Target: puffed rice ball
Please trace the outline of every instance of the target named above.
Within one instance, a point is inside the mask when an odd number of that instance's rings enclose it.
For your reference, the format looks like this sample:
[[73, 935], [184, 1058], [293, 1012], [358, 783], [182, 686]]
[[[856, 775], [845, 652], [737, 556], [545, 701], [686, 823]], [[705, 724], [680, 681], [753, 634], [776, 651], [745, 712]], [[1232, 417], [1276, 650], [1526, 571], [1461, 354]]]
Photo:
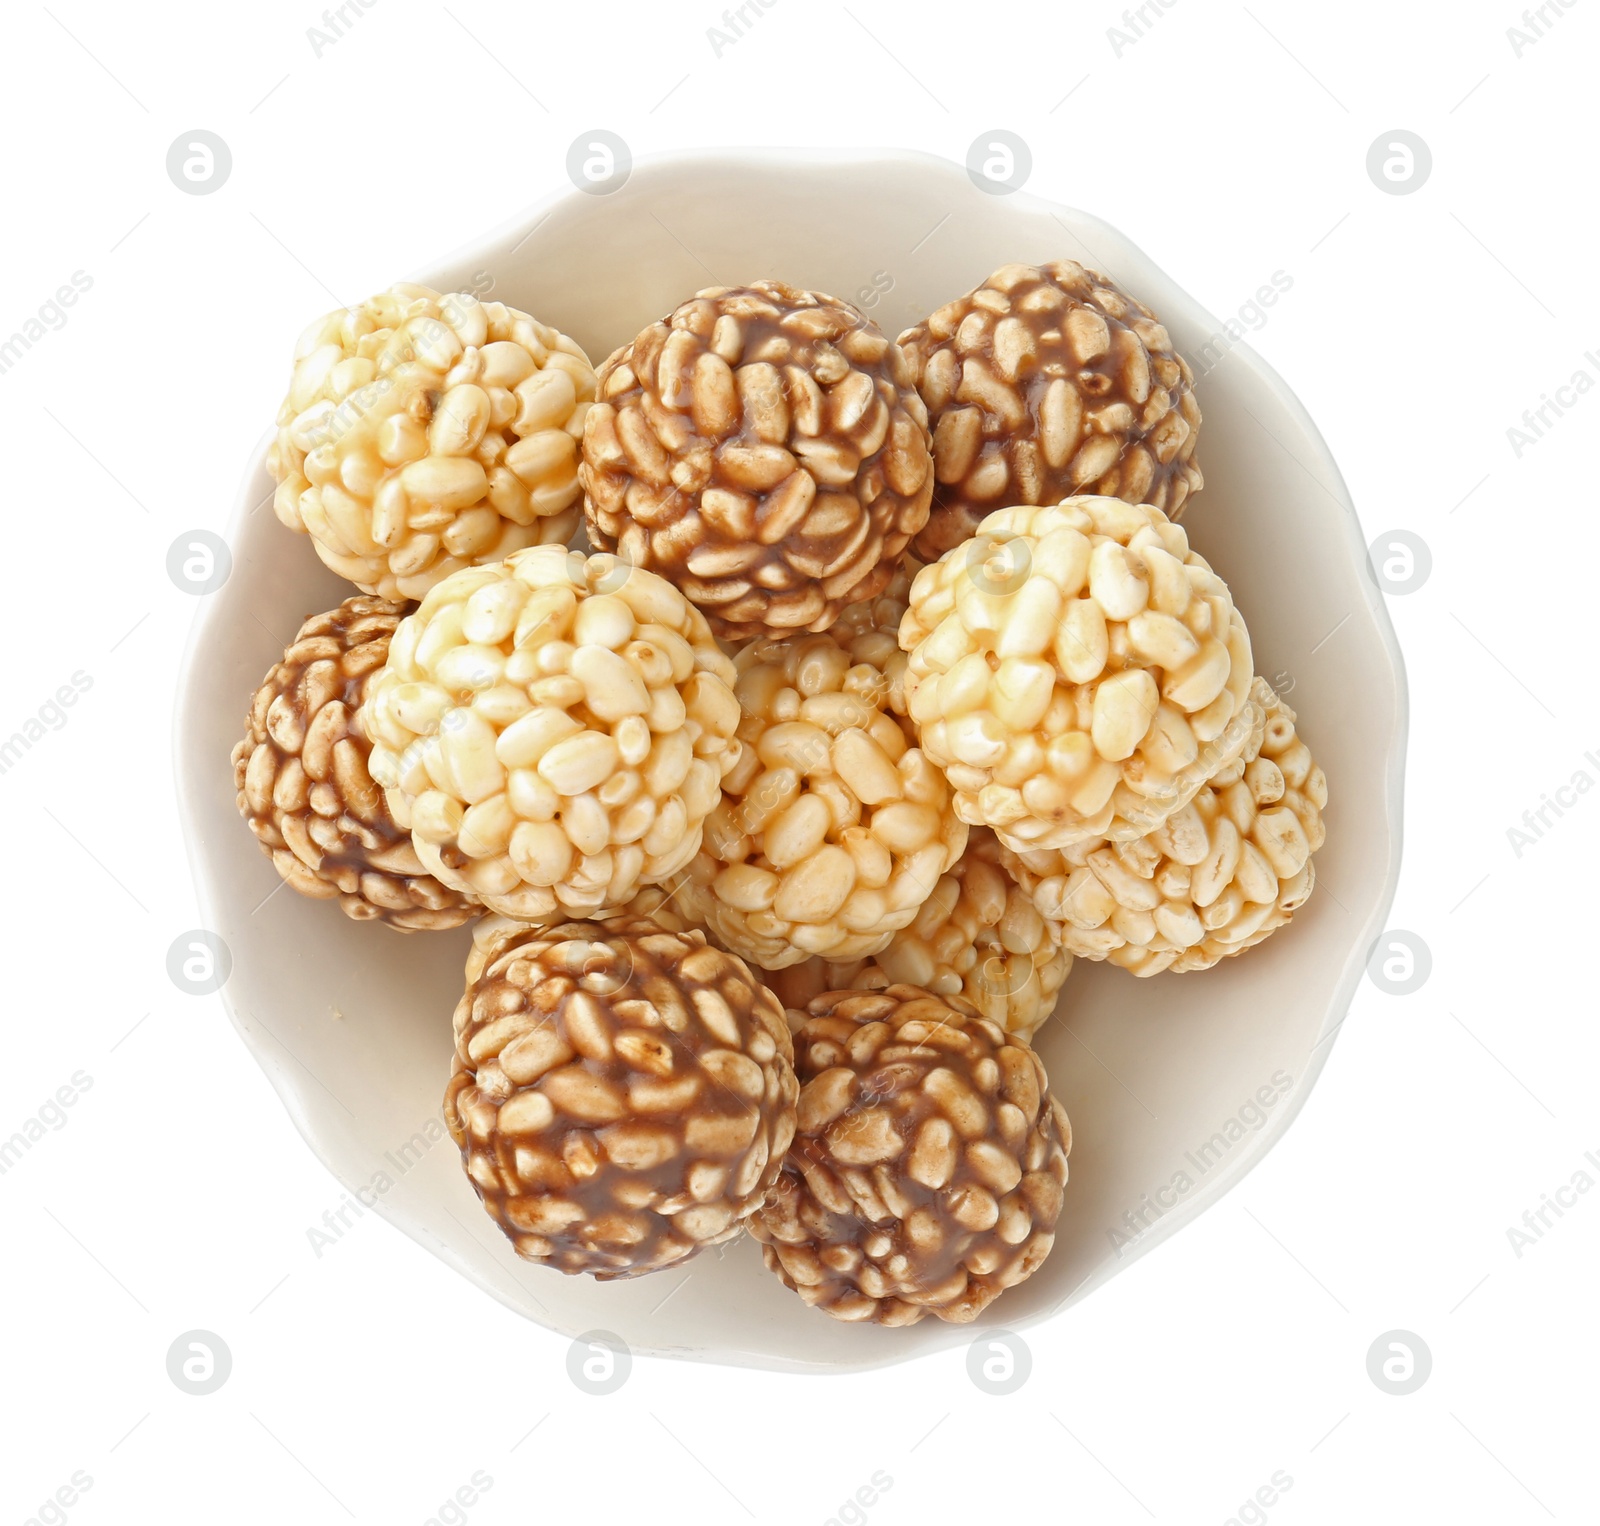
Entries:
[[444, 1114], [484, 1207], [525, 1259], [608, 1281], [660, 1270], [737, 1235], [776, 1177], [793, 1133], [797, 1090], [789, 1031], [780, 1005], [739, 960], [708, 945], [700, 932], [671, 933], [644, 918], [529, 928], [495, 941], [455, 1010], [456, 1064], [446, 1092]]
[[282, 878], [299, 893], [318, 899], [337, 898], [342, 911], [354, 920], [379, 920], [402, 931], [452, 928], [482, 913], [475, 901], [429, 874], [416, 855], [409, 833], [397, 825], [368, 769], [369, 744], [362, 725], [361, 708], [371, 676], [382, 667], [406, 605], [358, 595], [308, 620], [253, 696], [244, 736], [232, 753], [239, 810]]
[[323, 562], [367, 592], [415, 600], [463, 566], [495, 561], [524, 546], [570, 541], [579, 523], [578, 444], [596, 383], [584, 350], [565, 335], [518, 310], [464, 293], [440, 294], [422, 285], [399, 284], [359, 306], [330, 313], [307, 327], [296, 346], [294, 374], [268, 457], [279, 519], [292, 530], [309, 533]]
[[1030, 1040], [1052, 1011], [1072, 964], [1072, 954], [1037, 908], [1032, 897], [1002, 865], [1000, 844], [986, 828], [973, 828], [964, 855], [940, 881], [913, 920], [871, 959], [836, 963], [817, 957], [767, 976], [767, 982], [787, 1008], [800, 1009], [819, 994], [836, 990], [881, 990], [892, 984], [916, 985], [942, 997], [960, 996], [1008, 1033]]
[[1110, 960], [1140, 976], [1205, 969], [1258, 943], [1287, 922], [1309, 897], [1315, 882], [1313, 854], [1323, 844], [1327, 782], [1295, 728], [1295, 715], [1259, 677], [1254, 688], [1266, 719], [1245, 751], [1149, 836], [1123, 843], [1090, 842], [1066, 849], [1004, 854], [1006, 866], [1030, 895], [1062, 949], [1085, 958]]
[[946, 781], [886, 708], [888, 684], [882, 671], [858, 663], [830, 636], [818, 634], [787, 642], [763, 638], [749, 643], [736, 657], [741, 757], [723, 779], [723, 797], [707, 820], [703, 844], [678, 887], [682, 910], [724, 946], [763, 968], [777, 969], [817, 953], [842, 960], [873, 953], [911, 919], [964, 849], [968, 828], [951, 812]]
[[742, 287], [705, 289], [607, 360], [600, 368], [598, 401], [586, 420], [581, 471], [588, 531], [595, 544], [667, 577], [706, 613], [719, 637], [730, 640], [827, 629], [846, 604], [871, 597], [886, 585], [905, 546], [926, 521], [933, 483], [926, 415], [907, 358], [866, 316], [846, 302], [769, 280]]
[[948, 1322], [970, 1322], [1005, 1289], [1032, 1276], [1050, 1252], [1062, 1204], [1072, 1132], [1064, 1111], [1050, 1095], [1043, 1065], [1028, 1045], [975, 1013], [960, 997], [938, 998], [917, 987], [897, 984], [880, 993], [836, 992], [815, 999], [794, 1040], [800, 1091], [795, 1138], [771, 1195], [749, 1224], [770, 1269], [808, 1304], [842, 1320], [906, 1326], [930, 1313]]
[[545, 546], [520, 551], [502, 563], [459, 571], [433, 589], [400, 628], [367, 703], [366, 722], [374, 740], [371, 773], [385, 787], [395, 820], [411, 830], [418, 855], [433, 874], [505, 915], [531, 921], [619, 908], [645, 885], [665, 882], [695, 855], [705, 817], [719, 801], [721, 776], [741, 757], [733, 665], [719, 650], [702, 618], [668, 582], [610, 557]]
[[989, 825], [1013, 851], [1067, 846], [1094, 836], [1120, 841], [1146, 834], [1187, 801], [1206, 779], [1239, 755], [1261, 712], [1251, 701], [1252, 659], [1249, 635], [1224, 583], [1159, 509], [1104, 497], [1075, 497], [1052, 507], [1008, 507], [985, 518], [976, 537], [917, 574], [899, 642], [909, 652], [904, 691], [924, 751], [946, 771], [962, 820]]
[[929, 561], [970, 537], [984, 516], [1002, 504], [1051, 504], [1070, 494], [1088, 492], [1156, 505], [1175, 521], [1203, 479], [1193, 455], [1201, 419], [1189, 367], [1154, 314], [1104, 277], [1069, 259], [1038, 267], [1008, 264], [975, 289], [899, 337], [916, 363], [920, 393], [929, 411], [936, 476], [933, 509], [915, 547]]

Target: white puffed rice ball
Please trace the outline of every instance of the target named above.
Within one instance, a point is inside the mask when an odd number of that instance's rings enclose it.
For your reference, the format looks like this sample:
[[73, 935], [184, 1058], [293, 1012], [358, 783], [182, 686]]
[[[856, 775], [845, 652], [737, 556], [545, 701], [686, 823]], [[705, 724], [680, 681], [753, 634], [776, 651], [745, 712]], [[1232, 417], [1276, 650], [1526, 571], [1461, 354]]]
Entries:
[[410, 829], [419, 858], [438, 879], [475, 895], [493, 911], [531, 922], [619, 909], [645, 885], [662, 883], [683, 867], [699, 847], [704, 819], [720, 800], [722, 775], [740, 759], [733, 666], [716, 645], [702, 616], [665, 580], [606, 555], [591, 556], [546, 545], [518, 552], [502, 563], [459, 571], [434, 588], [394, 635], [386, 667], [373, 683], [364, 714], [374, 744], [369, 768], [386, 790], [395, 821]]
[[281, 407], [267, 466], [278, 483], [274, 507], [285, 526], [310, 535], [323, 562], [367, 593], [414, 600], [461, 567], [495, 561], [525, 546], [569, 541], [579, 525], [578, 444], [595, 391], [595, 374], [580, 345], [518, 309], [463, 293], [440, 294], [424, 286], [401, 283], [355, 307], [331, 312], [310, 325], [299, 338], [290, 389]]
[[1239, 752], [1260, 714], [1250, 699], [1252, 660], [1249, 636], [1226, 586], [1159, 509], [1106, 497], [1075, 497], [1054, 506], [1017, 506], [989, 515], [977, 535], [916, 575], [899, 642], [908, 653], [905, 698], [924, 751], [946, 771], [962, 820], [990, 826], [1015, 851], [1064, 847], [1096, 836], [1123, 841], [1151, 831]]

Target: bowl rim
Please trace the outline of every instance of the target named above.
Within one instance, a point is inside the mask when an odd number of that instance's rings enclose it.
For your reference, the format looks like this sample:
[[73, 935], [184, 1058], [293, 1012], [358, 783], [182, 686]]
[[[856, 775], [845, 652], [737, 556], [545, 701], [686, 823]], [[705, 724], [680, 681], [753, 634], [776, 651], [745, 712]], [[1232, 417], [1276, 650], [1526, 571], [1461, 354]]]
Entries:
[[[1274, 394], [1314, 448], [1351, 551], [1369, 571], [1361, 590], [1395, 680], [1388, 753], [1382, 761], [1386, 853], [1381, 890], [1334, 983], [1304, 1074], [1262, 1131], [1262, 1148], [1208, 1192], [1182, 1202], [1161, 1217], [1161, 1234], [1136, 1236], [1114, 1262], [1103, 1262], [1059, 1301], [1001, 1326], [972, 1326], [976, 1337], [999, 1328], [1027, 1329], [1057, 1317], [1144, 1255], [1173, 1239], [1183, 1227], [1224, 1199], [1276, 1148], [1309, 1099], [1354, 1001], [1357, 986], [1394, 903], [1403, 860], [1405, 771], [1410, 725], [1409, 688], [1404, 657], [1385, 602], [1371, 571], [1371, 557], [1352, 495], [1327, 442], [1296, 392], [1243, 338], [1226, 352]], [[192, 731], [200, 656], [224, 622], [222, 602], [202, 595], [178, 663], [170, 734], [173, 774], [186, 857], [203, 926], [219, 920], [211, 865], [185, 803], [200, 784], [186, 742]], [[905, 147], [712, 147], [672, 149], [635, 158], [628, 177], [648, 172], [776, 167], [807, 171], [842, 165], [910, 165], [965, 177], [965, 167], [936, 153]], [[827, 1377], [940, 1356], [949, 1344], [895, 1352], [863, 1351], [861, 1358], [803, 1366], [728, 1347], [631, 1345], [632, 1354]], [[584, 192], [571, 186], [551, 190], [482, 234], [456, 246], [409, 280], [438, 286], [439, 274], [471, 263], [519, 233], [527, 237], [559, 206]], [[265, 1065], [240, 1003], [226, 983], [216, 992], [230, 1021], [275, 1092], [304, 1144], [343, 1189], [354, 1190], [322, 1154], [319, 1133], [285, 1067]], [[250, 497], [276, 429], [268, 427], [247, 457], [222, 534], [232, 556], [248, 516], [266, 504]], [[1102, 218], [1025, 190], [1012, 193], [1016, 204], [1099, 228], [1189, 293], [1132, 239]], [[426, 1243], [425, 1232], [406, 1223], [399, 1207], [380, 1197], [374, 1210], [408, 1238], [433, 1251], [486, 1294], [525, 1319], [528, 1314], [497, 1286], [464, 1272], [447, 1247]], [[1219, 330], [1217, 317], [1190, 295], [1195, 307]]]

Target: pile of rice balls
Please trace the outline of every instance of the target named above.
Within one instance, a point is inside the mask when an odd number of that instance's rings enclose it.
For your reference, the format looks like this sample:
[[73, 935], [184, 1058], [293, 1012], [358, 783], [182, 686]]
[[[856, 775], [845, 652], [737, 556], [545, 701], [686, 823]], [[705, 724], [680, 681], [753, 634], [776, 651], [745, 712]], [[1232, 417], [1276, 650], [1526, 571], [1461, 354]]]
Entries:
[[1067, 1179], [1070, 1127], [1032, 1043], [1077, 959], [1110, 961], [1138, 976], [1203, 970], [1262, 941], [1307, 901], [1328, 792], [1291, 711], [1255, 671], [1249, 633], [1224, 581], [1190, 546], [1179, 519], [1201, 482], [1193, 375], [1156, 317], [1102, 274], [1062, 262], [1006, 266], [893, 341], [849, 302], [771, 281], [700, 291], [596, 367], [572, 338], [514, 307], [404, 283], [303, 333], [269, 457], [277, 516], [357, 591], [306, 623], [257, 691], [233, 759], [240, 811], [284, 881], [356, 918], [423, 933], [475, 923], [443, 1109], [473, 1190], [521, 1258], [606, 1280], [659, 1271], [749, 1230], [782, 1284], [838, 1320], [967, 1322], [1050, 1254]]

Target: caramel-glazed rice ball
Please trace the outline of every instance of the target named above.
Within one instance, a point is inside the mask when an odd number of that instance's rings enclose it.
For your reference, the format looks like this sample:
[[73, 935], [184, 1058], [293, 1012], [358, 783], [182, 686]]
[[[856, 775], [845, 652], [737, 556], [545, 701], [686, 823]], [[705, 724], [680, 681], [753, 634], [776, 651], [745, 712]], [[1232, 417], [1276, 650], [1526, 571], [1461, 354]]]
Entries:
[[595, 544], [668, 578], [708, 615], [718, 636], [728, 640], [826, 629], [846, 604], [871, 597], [886, 585], [907, 542], [926, 522], [933, 482], [926, 418], [907, 357], [861, 312], [838, 299], [765, 280], [746, 287], [707, 289], [640, 334], [599, 368], [599, 398], [584, 427], [582, 476], [588, 532]]
[[1108, 960], [1141, 975], [1201, 970], [1257, 944], [1287, 922], [1309, 897], [1316, 881], [1312, 856], [1323, 843], [1327, 782], [1295, 728], [1295, 715], [1258, 677], [1253, 688], [1265, 718], [1246, 750], [1149, 836], [1116, 845], [1094, 841], [1063, 850], [1002, 853], [1006, 866], [1030, 895], [1062, 950], [1087, 958]]
[[984, 520], [978, 536], [917, 574], [899, 640], [909, 654], [904, 693], [923, 749], [947, 774], [961, 819], [989, 826], [1014, 851], [1067, 846], [1094, 836], [1122, 841], [1146, 834], [1186, 802], [1207, 778], [1240, 754], [1261, 713], [1250, 697], [1252, 658], [1249, 636], [1226, 586], [1159, 509], [1104, 497], [1077, 497], [1052, 507], [1023, 506], [999, 510]]
[[578, 443], [596, 382], [589, 360], [576, 342], [525, 313], [463, 293], [439, 294], [424, 286], [400, 284], [356, 307], [332, 312], [307, 327], [296, 347], [293, 380], [278, 416], [278, 432], [267, 462], [278, 485], [274, 509], [287, 527], [310, 534], [322, 561], [368, 593], [416, 599], [458, 568], [500, 559], [522, 546], [569, 541], [579, 524]]
[[764, 968], [780, 968], [816, 953], [844, 960], [873, 953], [912, 918], [965, 847], [967, 828], [952, 812], [943, 774], [908, 739], [903, 723], [886, 711], [888, 681], [871, 664], [852, 664], [849, 654], [827, 634], [788, 641], [757, 639], [736, 657], [741, 757], [723, 780], [723, 797], [706, 822], [703, 844], [677, 887], [679, 907], [723, 945]]
[[892, 984], [913, 984], [941, 997], [959, 996], [1008, 1033], [1030, 1040], [1052, 1011], [1072, 964], [1072, 952], [1061, 944], [1060, 930], [1043, 917], [1031, 896], [1001, 864], [1001, 847], [988, 829], [973, 828], [965, 854], [941, 880], [908, 927], [894, 933], [887, 945], [869, 960], [835, 962], [815, 957], [767, 976], [767, 983], [787, 1008], [802, 1009], [820, 993], [839, 990], [881, 990]]
[[337, 898], [344, 913], [355, 920], [379, 920], [402, 931], [452, 928], [482, 913], [475, 901], [431, 876], [417, 857], [409, 833], [394, 822], [381, 790], [368, 773], [369, 744], [359, 714], [370, 678], [383, 664], [406, 606], [369, 596], [355, 596], [333, 610], [310, 618], [254, 695], [243, 737], [232, 755], [240, 811], [282, 878], [301, 894], [320, 899]]
[[1203, 479], [1193, 454], [1201, 420], [1189, 368], [1154, 315], [1107, 278], [1066, 259], [1041, 267], [1007, 264], [969, 294], [944, 306], [899, 338], [914, 360], [933, 435], [936, 484], [930, 521], [915, 541], [918, 554], [931, 561], [971, 536], [984, 516], [1002, 504], [1051, 504], [1069, 494], [1090, 492], [1155, 505], [1175, 521]]
[[645, 885], [664, 882], [686, 864], [699, 846], [703, 821], [720, 799], [720, 778], [740, 757], [733, 667], [714, 642], [704, 620], [668, 582], [607, 555], [590, 556], [547, 545], [518, 552], [503, 563], [460, 571], [433, 589], [396, 633], [385, 669], [372, 686], [364, 718], [374, 741], [370, 766], [398, 823], [411, 829], [418, 855], [432, 873], [502, 914], [532, 921], [619, 908]]
[[446, 1091], [444, 1114], [483, 1205], [525, 1259], [607, 1280], [661, 1270], [736, 1235], [771, 1187], [793, 1134], [796, 1087], [788, 1025], [776, 1000], [738, 959], [708, 946], [700, 932], [671, 933], [642, 918], [523, 929], [494, 943], [455, 1011], [456, 1065]]
[[837, 992], [817, 998], [795, 1036], [796, 1067], [801, 1086], [795, 1138], [771, 1196], [750, 1223], [770, 1268], [807, 1303], [841, 1320], [911, 1325], [930, 1313], [949, 1322], [970, 1322], [1001, 1292], [1037, 1271], [1052, 1247], [1063, 1196], [1071, 1138], [1066, 1114], [1049, 1094], [1044, 1068], [1030, 1047], [978, 1016], [958, 997], [941, 999], [913, 986], [893, 985], [881, 993]]

